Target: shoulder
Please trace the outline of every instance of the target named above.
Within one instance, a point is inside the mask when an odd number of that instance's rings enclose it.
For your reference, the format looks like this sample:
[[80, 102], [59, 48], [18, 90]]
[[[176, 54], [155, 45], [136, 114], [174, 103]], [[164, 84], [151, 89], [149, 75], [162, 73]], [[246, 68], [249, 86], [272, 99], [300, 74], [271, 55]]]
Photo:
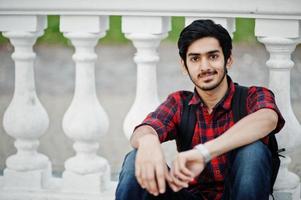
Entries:
[[185, 99], [193, 94], [193, 92], [184, 90], [180, 90], [175, 92], [174, 92], [168, 95], [168, 98], [173, 98], [178, 100], [182, 100]]
[[263, 100], [267, 98], [274, 98], [274, 93], [272, 91], [265, 87], [257, 86], [251, 86], [250, 88], [249, 86], [248, 93], [248, 97], [251, 98], [258, 98], [259, 100]]
[[275, 97], [272, 91], [264, 87], [252, 86], [253, 87], [249, 87], [247, 103], [247, 107], [248, 113], [252, 113], [260, 109], [265, 108], [271, 109], [273, 110], [277, 113], [278, 117], [278, 121], [277, 126], [273, 133], [275, 133], [279, 132], [284, 125], [285, 121], [278, 108], [276, 104]]
[[174, 93], [169, 94], [167, 99], [171, 100], [172, 99], [177, 102], [182, 102], [189, 97], [191, 97], [192, 94], [193, 96], [193, 92], [184, 90], [179, 90], [181, 91], [172, 92]]
[[272, 91], [267, 88], [263, 87], [254, 86], [250, 86], [248, 92], [247, 104], [249, 112], [254, 112], [260, 109], [264, 108], [268, 108], [273, 109], [278, 111], [278, 109], [276, 105], [275, 97]]

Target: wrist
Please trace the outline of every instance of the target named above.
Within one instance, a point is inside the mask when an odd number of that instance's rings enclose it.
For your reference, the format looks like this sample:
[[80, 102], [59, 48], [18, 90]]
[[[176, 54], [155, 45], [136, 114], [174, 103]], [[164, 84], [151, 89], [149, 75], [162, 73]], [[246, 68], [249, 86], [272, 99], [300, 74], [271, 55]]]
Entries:
[[205, 163], [208, 163], [211, 159], [212, 158], [210, 153], [206, 146], [203, 144], [199, 144], [195, 146], [194, 149], [195, 149], [201, 154], [203, 158]]
[[150, 126], [146, 125], [139, 126], [141, 127], [136, 128], [132, 135], [130, 139], [130, 144], [131, 142], [132, 147], [137, 148], [140, 146], [140, 143], [146, 143], [144, 142], [146, 139], [146, 142], [149, 137], [150, 139], [150, 140], [155, 137], [158, 138], [156, 131]]
[[138, 149], [141, 146], [146, 146], [156, 144], [158, 143], [159, 145], [160, 143], [157, 135], [151, 134], [146, 134], [142, 136], [141, 136], [138, 141]]

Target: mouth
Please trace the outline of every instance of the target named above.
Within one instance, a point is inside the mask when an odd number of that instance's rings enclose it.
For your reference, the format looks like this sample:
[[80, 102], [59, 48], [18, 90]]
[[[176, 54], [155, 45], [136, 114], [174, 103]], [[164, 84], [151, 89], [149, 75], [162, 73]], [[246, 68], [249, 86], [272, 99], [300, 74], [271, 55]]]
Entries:
[[213, 76], [217, 74], [217, 72], [215, 71], [206, 71], [208, 72], [203, 72], [198, 75], [198, 78], [202, 79], [204, 82], [209, 82], [215, 77]]

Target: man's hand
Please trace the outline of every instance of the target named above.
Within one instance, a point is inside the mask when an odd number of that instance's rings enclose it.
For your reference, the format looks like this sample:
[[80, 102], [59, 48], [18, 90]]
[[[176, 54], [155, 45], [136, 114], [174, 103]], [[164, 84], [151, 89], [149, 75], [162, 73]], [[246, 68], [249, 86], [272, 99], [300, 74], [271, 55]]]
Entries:
[[194, 149], [179, 153], [176, 157], [173, 163], [173, 165], [171, 169], [170, 174], [172, 181], [168, 181], [169, 185], [172, 189], [172, 190], [176, 192], [180, 190], [185, 187], [188, 187], [189, 182], [190, 182], [202, 172], [206, 164], [202, 155], [198, 150]]
[[166, 188], [165, 179], [171, 181], [164, 156], [161, 147], [160, 143], [157, 136], [149, 134], [151, 135], [145, 135], [139, 139], [139, 144], [136, 157], [135, 168], [135, 173], [137, 180], [141, 187], [145, 189], [150, 193], [156, 196], [160, 193], [164, 193]]

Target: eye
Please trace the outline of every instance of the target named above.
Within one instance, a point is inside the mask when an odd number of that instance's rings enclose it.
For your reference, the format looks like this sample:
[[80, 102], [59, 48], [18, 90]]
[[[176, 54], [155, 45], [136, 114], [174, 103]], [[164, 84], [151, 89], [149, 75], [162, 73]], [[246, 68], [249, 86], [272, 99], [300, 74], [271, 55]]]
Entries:
[[197, 62], [199, 59], [199, 57], [197, 56], [192, 56], [190, 59], [191, 62]]
[[219, 57], [219, 55], [217, 54], [211, 54], [209, 57], [210, 60], [217, 60]]

